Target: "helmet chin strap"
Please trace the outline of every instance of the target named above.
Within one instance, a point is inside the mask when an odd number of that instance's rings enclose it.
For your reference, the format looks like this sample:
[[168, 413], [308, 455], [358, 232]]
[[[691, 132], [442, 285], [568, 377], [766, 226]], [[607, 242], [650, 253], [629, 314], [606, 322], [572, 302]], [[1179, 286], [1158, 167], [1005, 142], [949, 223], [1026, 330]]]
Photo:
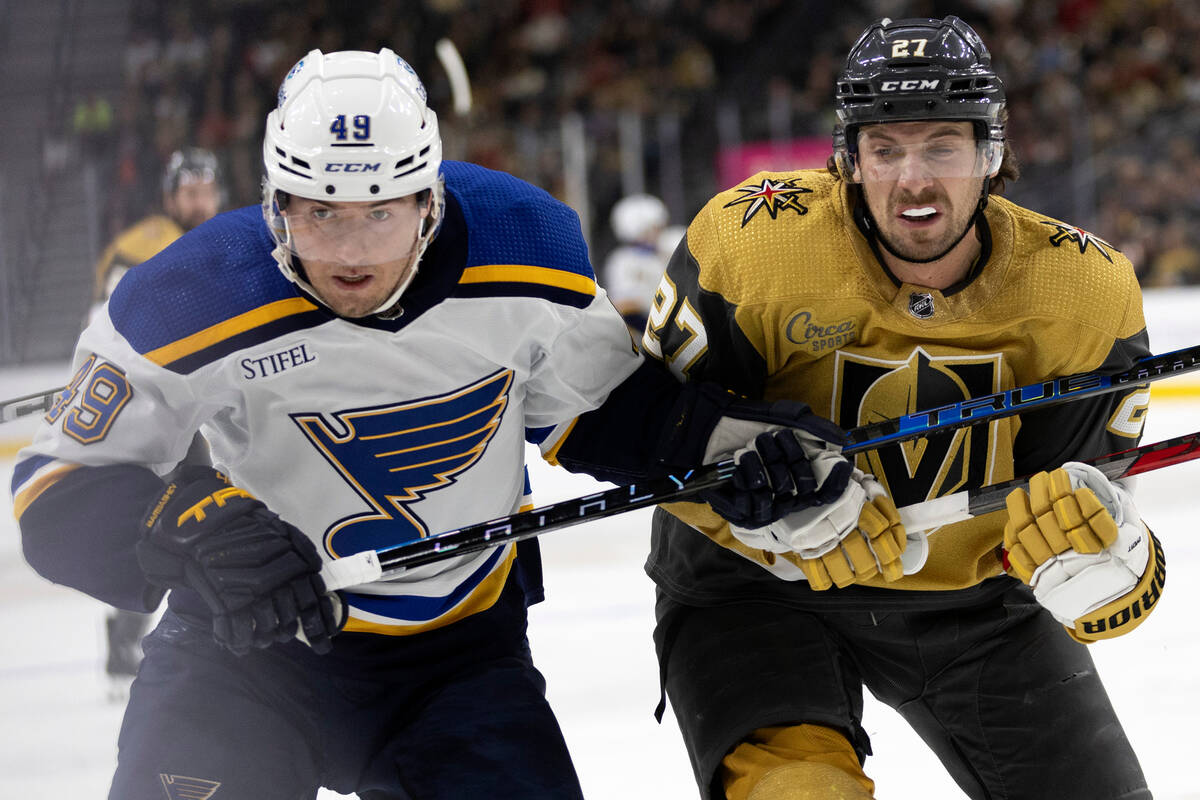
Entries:
[[960, 234], [951, 244], [938, 254], [931, 257], [922, 259], [914, 258], [900, 254], [890, 245], [875, 222], [868, 206], [864, 205], [865, 216], [869, 221], [876, 240], [888, 253], [897, 258], [908, 263], [919, 264], [926, 264], [940, 260], [951, 252], [977, 224], [979, 216], [986, 207], [988, 199], [988, 186], [991, 176], [985, 176], [982, 184], [980, 197], [974, 212]]
[[402, 295], [415, 278], [423, 256], [438, 227], [437, 223], [440, 219], [440, 210], [432, 207], [436, 201], [431, 199], [431, 207], [430, 214], [436, 214], [438, 219], [431, 219], [429, 214], [422, 218], [415, 243], [415, 253], [408, 273], [395, 290], [381, 305], [370, 313], [386, 320], [394, 319], [402, 315], [403, 309], [399, 302]]
[[415, 255], [408, 273], [389, 297], [367, 316], [373, 315], [385, 320], [389, 320], [397, 318], [403, 314], [403, 308], [399, 303], [400, 298], [416, 276], [424, 247], [421, 247], [419, 252]]

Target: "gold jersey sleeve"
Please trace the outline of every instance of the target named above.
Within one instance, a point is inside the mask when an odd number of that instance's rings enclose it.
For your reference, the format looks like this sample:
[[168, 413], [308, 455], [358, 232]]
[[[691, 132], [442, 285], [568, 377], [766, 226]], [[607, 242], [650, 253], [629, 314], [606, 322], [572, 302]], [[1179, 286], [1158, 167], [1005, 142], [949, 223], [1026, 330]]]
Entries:
[[[800, 399], [845, 429], [1065, 374], [1125, 365], [1148, 352], [1140, 293], [1130, 262], [1112, 246], [1085, 231], [1035, 213], [996, 196], [990, 198], [980, 232], [984, 250], [969, 280], [944, 292], [899, 282], [882, 266], [856, 219], [851, 190], [823, 170], [758, 174], [712, 199], [694, 219], [659, 288], [642, 344], [681, 379], [713, 379], [748, 397]], [[857, 466], [876, 475], [901, 506], [1135, 445], [1140, 435], [1149, 393], [1140, 386], [1122, 395], [1099, 398], [858, 454]], [[666, 587], [702, 583], [711, 575], [777, 583], [798, 573], [773, 554], [750, 550], [732, 537], [726, 524], [703, 503], [677, 503], [665, 507], [674, 519], [658, 514], [649, 571]], [[1001, 573], [1002, 513], [934, 530], [926, 568], [891, 585], [874, 578], [866, 583], [890, 589], [922, 591], [965, 589]]]
[[118, 234], [101, 255], [95, 267], [94, 296], [98, 302], [107, 298], [110, 274], [115, 270], [124, 270], [142, 263], [155, 255], [182, 235], [184, 231], [174, 220], [164, 215], [153, 215], [143, 219]]

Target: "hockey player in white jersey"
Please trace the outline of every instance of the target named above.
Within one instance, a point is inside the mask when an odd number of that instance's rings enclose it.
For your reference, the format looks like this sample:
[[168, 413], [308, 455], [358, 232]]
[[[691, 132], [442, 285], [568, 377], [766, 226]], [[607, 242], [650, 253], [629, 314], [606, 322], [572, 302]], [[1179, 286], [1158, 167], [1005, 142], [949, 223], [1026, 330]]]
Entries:
[[[169, 797], [313, 798], [320, 786], [373, 799], [414, 797], [579, 798], [579, 784], [526, 641], [526, 607], [541, 599], [540, 563], [535, 540], [416, 567], [398, 580], [329, 593], [318, 572], [324, 562], [516, 512], [530, 502], [523, 462], [525, 441], [537, 442], [545, 458], [608, 480], [634, 479], [716, 459], [743, 447], [735, 480], [711, 496], [753, 525], [843, 493], [847, 475], [837, 470], [818, 484], [793, 429], [814, 441], [839, 439], [838, 429], [794, 403], [748, 403], [707, 383], [681, 385], [643, 361], [618, 314], [595, 282], [575, 214], [545, 193], [510, 176], [442, 159], [439, 132], [422, 84], [407, 63], [385, 48], [378, 53], [311, 51], [286, 76], [266, 125], [264, 204], [211, 219], [129, 274], [78, 343], [73, 376], [14, 469], [12, 491], [27, 561], [44, 576], [130, 610], [152, 611], [169, 591], [168, 610], [149, 637], [123, 722], [111, 797], [132, 800]], [[210, 443], [214, 465], [175, 468], [198, 429]]]
[[670, 255], [679, 239], [665, 250], [659, 246], [659, 237], [667, 227], [669, 216], [666, 206], [659, 198], [648, 194], [631, 194], [620, 199], [613, 207], [611, 214], [611, 225], [619, 243], [609, 254], [605, 261], [602, 275], [605, 288], [615, 306], [638, 337], [645, 327], [654, 296]]

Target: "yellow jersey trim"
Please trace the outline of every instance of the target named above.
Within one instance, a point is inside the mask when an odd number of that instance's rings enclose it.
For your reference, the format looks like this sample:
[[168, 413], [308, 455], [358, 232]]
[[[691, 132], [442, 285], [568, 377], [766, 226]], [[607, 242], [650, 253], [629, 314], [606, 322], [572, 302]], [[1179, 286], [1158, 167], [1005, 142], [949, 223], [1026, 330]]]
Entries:
[[305, 298], [293, 297], [267, 304], [211, 326], [184, 338], [145, 353], [147, 359], [161, 366], [174, 362], [239, 334], [288, 316], [316, 310], [316, 306]]
[[594, 280], [587, 276], [552, 268], [522, 265], [485, 265], [465, 268], [460, 278], [459, 284], [510, 282], [527, 283], [546, 285], [592, 296], [596, 294], [596, 285]]
[[13, 512], [15, 518], [19, 521], [25, 510], [41, 495], [65, 475], [81, 466], [77, 464], [66, 464], [52, 470], [25, 485], [14, 497]]
[[557, 454], [562, 446], [573, 430], [578, 421], [577, 416], [568, 426], [563, 433], [546, 453], [543, 454], [543, 459], [553, 466], [560, 466], [557, 458]]
[[414, 624], [390, 624], [364, 620], [355, 618], [351, 607], [351, 615], [343, 629], [347, 631], [399, 636], [421, 633], [451, 624], [473, 614], [484, 611], [492, 607], [498, 599], [504, 587], [516, 556], [517, 550], [513, 547], [507, 557], [469, 594], [460, 603], [445, 614], [427, 622]]

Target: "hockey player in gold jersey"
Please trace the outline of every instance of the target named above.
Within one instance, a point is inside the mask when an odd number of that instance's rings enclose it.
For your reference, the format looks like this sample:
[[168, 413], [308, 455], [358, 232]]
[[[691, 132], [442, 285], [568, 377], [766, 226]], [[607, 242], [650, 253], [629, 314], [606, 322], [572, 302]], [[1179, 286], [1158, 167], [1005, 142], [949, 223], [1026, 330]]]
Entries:
[[[122, 276], [131, 268], [148, 260], [189, 230], [215, 216], [220, 209], [221, 186], [217, 159], [210, 151], [199, 148], [188, 148], [171, 153], [162, 176], [163, 212], [147, 216], [117, 235], [102, 254], [96, 265], [91, 316], [99, 312]], [[148, 631], [152, 615], [114, 608], [105, 619], [107, 650], [105, 669], [111, 682], [110, 693], [113, 699], [123, 699], [141, 660], [141, 639]], [[188, 456], [193, 460], [207, 460], [207, 447], [198, 435]]]
[[[971, 798], [1150, 798], [1140, 767], [1082, 643], [1126, 633], [1153, 611], [1166, 577], [1162, 548], [1138, 516], [1127, 488], [1074, 461], [1134, 446], [1140, 437], [1149, 396], [1145, 386], [858, 455], [855, 478], [862, 486], [863, 516], [840, 520], [811, 507], [760, 529], [727, 524], [705, 503], [676, 503], [656, 510], [647, 570], [658, 586], [656, 642], [665, 690], [678, 720], [704, 799], [874, 798], [874, 785], [862, 768], [871, 746], [861, 723], [863, 686], [904, 715]], [[1005, 95], [982, 40], [959, 18], [874, 23], [853, 46], [837, 86], [837, 126], [829, 169], [757, 174], [712, 199], [694, 218], [660, 285], [644, 336], [643, 347], [683, 380], [714, 380], [750, 398], [802, 400], [844, 428], [1063, 375], [1126, 366], [1149, 351], [1139, 291], [1130, 262], [1106, 241], [996, 196], [1018, 173], [1004, 137]], [[900, 506], [1033, 473], [1030, 489], [1009, 496], [1008, 510], [926, 532], [904, 531], [874, 499], [887, 494]], [[916, 787], [890, 787], [884, 796], [919, 797]]]
[[189, 230], [216, 215], [220, 209], [220, 186], [217, 159], [211, 152], [200, 148], [187, 148], [173, 153], [168, 160], [163, 177], [163, 212], [149, 215], [118, 234], [101, 255], [95, 269], [94, 302], [98, 304], [106, 300], [123, 274], [130, 268], [148, 260]]

